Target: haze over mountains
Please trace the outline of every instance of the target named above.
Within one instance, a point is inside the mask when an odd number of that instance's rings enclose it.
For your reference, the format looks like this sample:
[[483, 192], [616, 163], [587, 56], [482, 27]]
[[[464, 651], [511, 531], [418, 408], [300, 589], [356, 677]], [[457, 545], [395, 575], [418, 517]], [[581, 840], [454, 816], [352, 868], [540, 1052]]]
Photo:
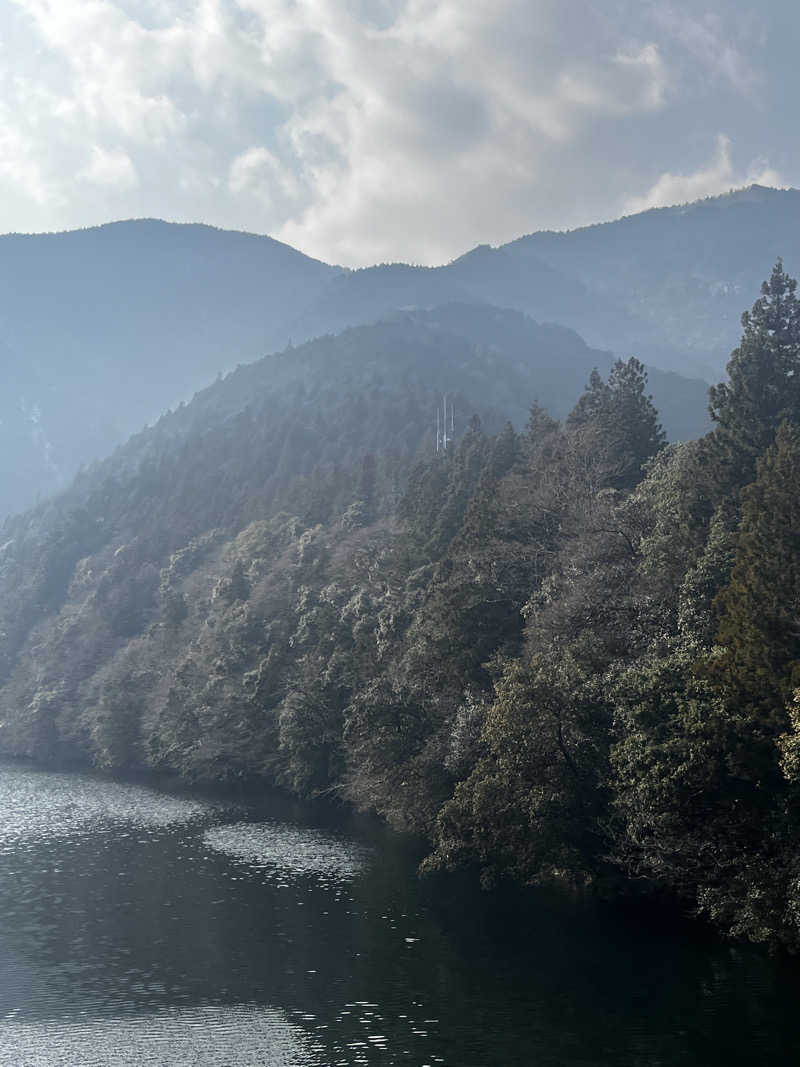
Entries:
[[[344, 273], [263, 238], [160, 223], [130, 223], [52, 238], [6, 239], [41, 257], [18, 254], [16, 275], [6, 265], [8, 404], [30, 458], [58, 474], [92, 440], [98, 451], [132, 419], [218, 377], [79, 474], [65, 490], [2, 522], [0, 534], [0, 755], [174, 775], [201, 782], [245, 781], [342, 801], [420, 834], [429, 846], [428, 869], [480, 871], [483, 883], [566, 884], [626, 895], [634, 885], [706, 916], [737, 937], [800, 948], [800, 892], [796, 844], [800, 827], [800, 640], [795, 623], [800, 595], [800, 298], [788, 270], [752, 264], [787, 250], [796, 195], [750, 192], [563, 236], [537, 235], [505, 250], [480, 250], [440, 270], [391, 267]], [[575, 330], [497, 303], [546, 301], [549, 312], [625, 332], [634, 323], [674, 367], [701, 350], [712, 360], [733, 300], [743, 333], [720, 382], [707, 395], [714, 421], [707, 433], [705, 383], [610, 353], [588, 345]], [[581, 252], [557, 268], [530, 249], [571, 244]], [[280, 330], [295, 340], [277, 353], [253, 358]], [[695, 233], [719, 256], [690, 260]], [[21, 455], [8, 448], [5, 463], [19, 476]], [[214, 369], [245, 355], [249, 359], [224, 376]], [[735, 291], [748, 269], [756, 274], [749, 293]], [[689, 318], [682, 349], [677, 324], [684, 307]], [[301, 343], [326, 320], [334, 331]], [[690, 440], [668, 446], [661, 417], [673, 435]]]
[[[561, 354], [550, 366], [541, 356], [536, 324], [485, 311], [462, 315], [469, 331], [450, 310], [437, 327], [487, 350], [500, 350], [521, 368], [520, 374], [537, 395], [559, 415], [568, 409], [592, 365], [607, 367], [612, 357], [636, 354], [651, 367], [651, 389], [671, 437], [692, 437], [704, 431], [705, 383], [719, 376], [738, 335], [740, 315], [779, 254], [791, 269], [800, 255], [800, 191], [753, 188], [680, 208], [663, 209], [568, 233], [536, 233], [499, 248], [480, 247], [440, 269], [390, 264], [354, 271], [320, 263], [268, 237], [148, 220], [118, 223], [73, 233], [0, 237], [0, 338], [3, 373], [0, 438], [6, 459], [0, 465], [0, 512], [10, 513], [67, 484], [79, 466], [102, 457], [138, 429], [236, 365], [320, 335], [364, 323], [397, 318], [398, 312], [449, 305], [493, 305], [576, 330], [593, 349], [558, 332], [552, 335]], [[518, 421], [508, 385], [496, 379], [484, 405]], [[413, 323], [411, 333], [434, 321], [424, 315]], [[537, 358], [523, 368], [529, 342]], [[456, 373], [448, 388], [466, 392]], [[519, 395], [517, 408], [534, 398]]]

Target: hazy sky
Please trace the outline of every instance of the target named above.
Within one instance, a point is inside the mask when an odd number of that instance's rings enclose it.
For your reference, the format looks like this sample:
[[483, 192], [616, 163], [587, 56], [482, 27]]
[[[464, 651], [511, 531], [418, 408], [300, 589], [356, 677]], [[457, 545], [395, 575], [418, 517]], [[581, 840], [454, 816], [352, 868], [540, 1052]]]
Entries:
[[542, 227], [565, 228], [657, 205], [718, 193], [748, 182], [800, 186], [800, 144], [796, 76], [800, 13], [796, 0], [681, 2], [632, 0], [119, 0], [5, 0], [0, 6], [0, 232], [70, 228], [120, 218], [155, 216], [269, 233], [327, 261], [353, 265], [395, 259], [440, 263], [481, 242], [498, 243]]

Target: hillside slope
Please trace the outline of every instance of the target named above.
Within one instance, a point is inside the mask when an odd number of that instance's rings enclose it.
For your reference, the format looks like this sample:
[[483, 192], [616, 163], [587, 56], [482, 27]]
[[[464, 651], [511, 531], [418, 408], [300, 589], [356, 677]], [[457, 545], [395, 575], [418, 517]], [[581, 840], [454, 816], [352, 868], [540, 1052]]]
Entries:
[[[578, 331], [589, 344], [624, 358], [634, 353], [650, 367], [708, 380], [717, 379], [736, 340], [740, 307], [780, 254], [790, 268], [800, 257], [800, 192], [753, 188], [684, 207], [663, 209], [571, 232], [534, 234], [498, 248], [480, 247], [439, 269], [390, 264], [352, 272], [320, 263], [266, 237], [148, 220], [120, 223], [64, 234], [0, 237], [0, 450], [0, 514], [9, 514], [66, 485], [79, 466], [105, 454], [136, 430], [237, 364], [345, 327], [378, 321], [404, 309], [429, 309], [448, 303], [492, 305], [520, 310], [543, 322], [558, 323]], [[663, 409], [672, 433], [683, 438], [694, 417], [675, 424]]]
[[[595, 366], [608, 370], [609, 354], [588, 349], [577, 335], [563, 328], [539, 326], [519, 313], [449, 306], [431, 312], [404, 313], [387, 322], [320, 339], [238, 368], [81, 475], [68, 491], [7, 522], [0, 534], [2, 598], [0, 659], [11, 671], [18, 655], [48, 618], [54, 625], [70, 596], [86, 594], [75, 572], [127, 576], [119, 589], [109, 577], [105, 591], [128, 606], [113, 611], [104, 593], [100, 625], [131, 612], [120, 633], [128, 637], [157, 611], [158, 571], [196, 538], [234, 536], [251, 522], [266, 520], [287, 509], [306, 524], [329, 521], [356, 501], [366, 502], [371, 518], [392, 514], [416, 460], [435, 454], [436, 409], [444, 392], [455, 409], [455, 436], [459, 439], [477, 414], [488, 432], [499, 432], [509, 417], [523, 428], [534, 401], [560, 416], [568, 413]], [[118, 557], [134, 550], [148, 578], [131, 584], [128, 563]], [[680, 382], [700, 413], [705, 399], [702, 383]], [[688, 414], [684, 396], [661, 389], [668, 403]]]
[[81, 464], [100, 458], [134, 432], [237, 363], [285, 346], [298, 308], [338, 272], [268, 238], [198, 226], [138, 220], [67, 233], [0, 236], [0, 342], [3, 346], [0, 420], [0, 514], [10, 513], [67, 484]]
[[621, 358], [633, 354], [649, 365], [715, 381], [737, 341], [741, 308], [779, 256], [790, 270], [800, 259], [800, 191], [754, 187], [682, 206], [659, 209], [573, 231], [535, 233], [499, 247], [480, 246], [445, 266], [433, 269], [382, 265], [334, 277], [299, 323], [297, 334], [319, 331], [327, 321], [339, 327], [383, 314], [393, 305], [429, 306], [446, 300], [481, 301], [519, 309], [544, 322], [556, 322], [575, 329], [593, 346], [609, 349]]
[[[800, 826], [800, 718], [797, 693], [800, 505], [800, 311], [793, 282], [777, 267], [749, 318], [727, 382], [711, 391], [715, 428], [702, 439], [666, 447], [641, 363], [630, 359], [593, 374], [562, 422], [535, 405], [521, 430], [503, 422], [503, 408], [524, 412], [529, 400], [557, 399], [585, 362], [602, 360], [568, 329], [538, 326], [519, 313], [450, 305], [344, 331], [240, 368], [79, 477], [69, 491], [4, 524], [0, 534], [0, 753], [61, 763], [72, 759], [112, 769], [155, 769], [206, 782], [242, 780], [280, 786], [298, 795], [335, 797], [424, 835], [432, 848], [426, 867], [480, 871], [482, 879], [595, 886], [605, 895], [641, 890], [673, 896], [735, 935], [798, 949], [800, 938], [796, 843]], [[437, 449], [434, 413], [444, 391], [457, 414], [448, 446]]]

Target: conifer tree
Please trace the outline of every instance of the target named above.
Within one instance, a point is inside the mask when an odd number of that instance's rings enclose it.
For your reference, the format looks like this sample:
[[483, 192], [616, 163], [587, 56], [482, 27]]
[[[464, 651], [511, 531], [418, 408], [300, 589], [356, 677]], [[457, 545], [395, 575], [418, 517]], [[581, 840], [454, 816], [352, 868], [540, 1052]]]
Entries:
[[567, 420], [567, 427], [579, 441], [580, 450], [593, 458], [604, 486], [622, 489], [631, 489], [640, 481], [644, 464], [664, 446], [666, 438], [651, 397], [646, 393], [647, 371], [636, 358], [632, 357], [626, 361], [616, 360], [605, 382], [595, 368], [585, 391]]
[[733, 352], [727, 367], [729, 380], [710, 389], [710, 413], [715, 426], [710, 442], [712, 451], [720, 465], [722, 478], [732, 487], [743, 486], [754, 479], [757, 458], [772, 444], [778, 427], [784, 419], [800, 420], [800, 303], [796, 294], [797, 282], [786, 274], [779, 258], [769, 280], [762, 284], [760, 297], [742, 317], [744, 331], [740, 344]]
[[716, 599], [721, 618], [717, 640], [723, 651], [712, 663], [711, 674], [726, 690], [733, 713], [747, 719], [754, 734], [772, 739], [786, 726], [785, 706], [793, 688], [800, 684], [800, 499], [797, 489], [800, 482], [800, 427], [786, 423], [779, 429], [775, 443], [758, 464], [758, 479], [743, 491], [742, 520], [737, 542], [736, 557], [729, 586]]

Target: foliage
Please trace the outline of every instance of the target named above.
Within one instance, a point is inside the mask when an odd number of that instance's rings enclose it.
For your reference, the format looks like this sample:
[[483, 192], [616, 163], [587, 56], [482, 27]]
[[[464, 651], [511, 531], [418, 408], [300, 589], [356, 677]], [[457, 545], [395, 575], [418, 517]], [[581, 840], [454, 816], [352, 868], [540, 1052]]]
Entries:
[[711, 438], [712, 450], [722, 468], [721, 474], [734, 486], [748, 484], [755, 475], [757, 459], [773, 443], [779, 424], [786, 419], [796, 422], [800, 419], [800, 302], [796, 294], [797, 283], [785, 273], [782, 262], [778, 260], [768, 281], [763, 282], [760, 297], [749, 311], [742, 315], [743, 335], [728, 364], [728, 380], [710, 390], [710, 408], [716, 431]]
[[[260, 368], [234, 376], [79, 480], [68, 494], [6, 524], [0, 551], [0, 745], [5, 752], [52, 760], [80, 758], [108, 768], [156, 768], [207, 782], [248, 779], [355, 805], [424, 836], [431, 846], [425, 869], [473, 866], [487, 885], [500, 879], [669, 894], [734, 935], [800, 948], [800, 629], [800, 413], [795, 402], [800, 335], [795, 288], [779, 264], [745, 325], [727, 382], [712, 392], [715, 427], [703, 440], [666, 447], [642, 365], [633, 359], [590, 374], [586, 390], [562, 423], [535, 404], [522, 431], [485, 408], [437, 455], [430, 427], [441, 383], [425, 376], [434, 362], [485, 386], [487, 360], [419, 327], [356, 332], [301, 353], [279, 389], [259, 392]], [[339, 359], [337, 386], [322, 371], [331, 355]], [[378, 336], [387, 345], [380, 360], [368, 346]]]

